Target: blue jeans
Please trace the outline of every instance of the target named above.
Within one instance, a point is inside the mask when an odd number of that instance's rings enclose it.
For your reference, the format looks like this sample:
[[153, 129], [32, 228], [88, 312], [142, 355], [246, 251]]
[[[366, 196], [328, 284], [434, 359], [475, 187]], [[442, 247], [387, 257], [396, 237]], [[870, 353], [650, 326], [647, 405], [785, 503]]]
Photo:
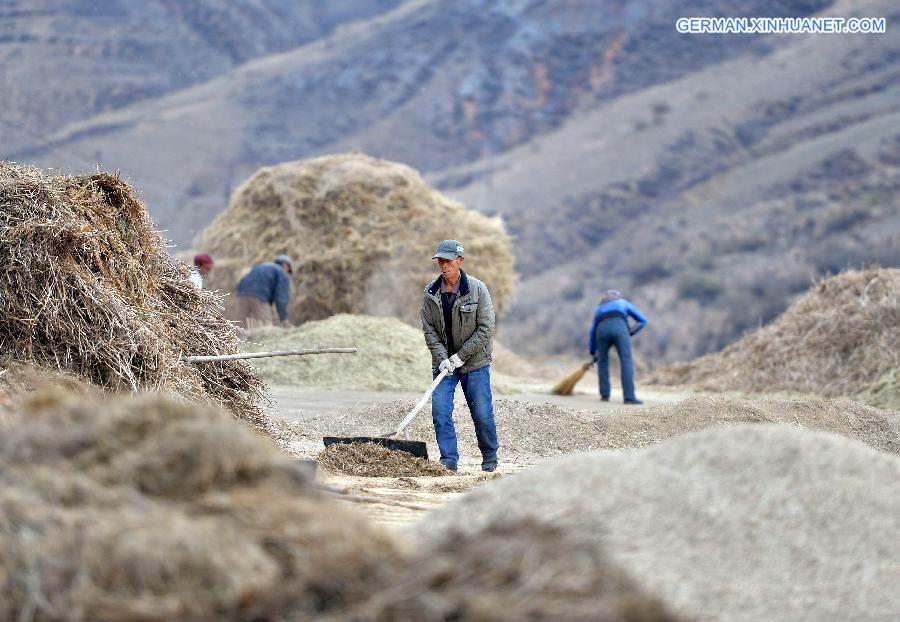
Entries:
[[466, 401], [470, 410], [475, 429], [478, 444], [484, 464], [496, 461], [498, 442], [494, 417], [490, 379], [490, 366], [488, 365], [468, 373], [455, 373], [446, 377], [439, 383], [432, 396], [432, 415], [442, 463], [457, 463], [459, 459], [455, 429], [453, 419], [453, 402], [457, 384], [461, 384]]
[[596, 334], [596, 348], [598, 359], [599, 388], [601, 397], [609, 398], [611, 391], [609, 376], [609, 348], [615, 345], [620, 361], [622, 386], [625, 400], [636, 400], [633, 376], [633, 364], [631, 346], [631, 339], [627, 322], [623, 318], [614, 317], [600, 322]]

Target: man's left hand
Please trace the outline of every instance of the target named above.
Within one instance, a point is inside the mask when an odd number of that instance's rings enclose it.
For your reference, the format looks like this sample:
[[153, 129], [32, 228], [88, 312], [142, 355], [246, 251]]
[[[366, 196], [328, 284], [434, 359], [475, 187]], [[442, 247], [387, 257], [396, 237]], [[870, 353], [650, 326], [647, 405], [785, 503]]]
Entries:
[[457, 354], [455, 354], [448, 359], [453, 366], [454, 370], [458, 369], [463, 366], [464, 363]]

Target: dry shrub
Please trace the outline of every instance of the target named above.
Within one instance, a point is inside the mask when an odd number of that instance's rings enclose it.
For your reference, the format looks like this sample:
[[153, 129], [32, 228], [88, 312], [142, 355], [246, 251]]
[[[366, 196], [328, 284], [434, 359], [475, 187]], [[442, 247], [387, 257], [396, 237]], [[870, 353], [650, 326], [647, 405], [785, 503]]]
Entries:
[[196, 290], [187, 280], [188, 268], [171, 257], [134, 190], [117, 176], [104, 173], [74, 177], [45, 175], [37, 169], [0, 162], [0, 348], [9, 362], [25, 362], [47, 369], [69, 372], [101, 387], [122, 391], [163, 390], [183, 397], [226, 406], [239, 416], [257, 421], [259, 414], [256, 404], [264, 388], [243, 361], [193, 365], [179, 362], [180, 355], [237, 353], [239, 344], [231, 324], [220, 315], [221, 301], [217, 295]]
[[390, 539], [335, 503], [319, 497], [298, 464], [279, 453], [269, 442], [220, 411], [177, 403], [151, 395], [105, 401], [76, 399], [59, 392], [37, 394], [21, 411], [6, 419], [0, 435], [0, 549], [0, 618], [37, 620], [308, 619], [362, 599], [394, 569], [399, 558]]
[[[839, 436], [785, 425], [728, 425], [680, 436], [638, 450], [596, 452], [566, 456], [479, 487], [424, 516], [414, 527], [415, 544], [428, 548], [440, 534], [456, 530], [475, 540], [493, 525], [512, 525], [525, 520], [557, 529], [601, 553], [676, 612], [695, 619], [746, 621], [771, 620], [891, 619], [900, 609], [900, 565], [900, 458]], [[481, 556], [490, 557], [495, 551], [485, 545]]]
[[389, 449], [373, 443], [353, 443], [351, 444], [335, 444], [327, 447], [319, 453], [316, 460], [322, 468], [343, 474], [366, 477], [387, 477], [444, 476], [453, 474], [438, 463], [412, 456], [404, 452]]
[[511, 622], [525, 620], [540, 620], [616, 622], [672, 622], [681, 619], [667, 612], [665, 606], [634, 584], [585, 534], [566, 531], [531, 520], [506, 521], [501, 518], [472, 534], [454, 530], [439, 536], [404, 567], [396, 585], [377, 594], [361, 608], [357, 615], [359, 620], [443, 620]]
[[240, 275], [257, 262], [271, 261], [275, 254], [287, 253], [296, 261], [293, 283], [295, 292], [288, 311], [293, 322], [321, 319], [337, 313], [349, 313], [396, 316], [415, 326], [420, 326], [419, 312], [424, 286], [438, 274], [431, 258], [439, 241], [449, 238], [460, 239], [466, 249], [465, 269], [488, 285], [497, 313], [501, 314], [512, 291], [514, 278], [510, 240], [500, 220], [470, 211], [427, 186], [415, 170], [397, 163], [354, 153], [319, 157], [261, 168], [252, 178], [237, 189], [227, 210], [199, 235], [194, 246], [212, 254], [216, 261], [208, 286], [234, 292]]
[[849, 271], [823, 281], [772, 322], [722, 350], [687, 363], [677, 363], [652, 373], [648, 379], [650, 383], [674, 385], [694, 385], [711, 390], [732, 390], [750, 392], [794, 392], [818, 394], [828, 397], [855, 395], [867, 384], [900, 365], [898, 338], [900, 334], [900, 269], [873, 269], [860, 271]]

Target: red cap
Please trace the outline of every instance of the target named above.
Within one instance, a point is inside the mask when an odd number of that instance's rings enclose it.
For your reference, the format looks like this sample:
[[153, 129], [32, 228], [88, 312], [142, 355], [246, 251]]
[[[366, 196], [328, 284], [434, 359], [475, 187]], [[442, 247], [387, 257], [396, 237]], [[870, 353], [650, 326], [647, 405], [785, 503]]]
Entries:
[[213, 260], [209, 254], [201, 253], [194, 256], [194, 262], [196, 266], [204, 266], [212, 268], [214, 264]]

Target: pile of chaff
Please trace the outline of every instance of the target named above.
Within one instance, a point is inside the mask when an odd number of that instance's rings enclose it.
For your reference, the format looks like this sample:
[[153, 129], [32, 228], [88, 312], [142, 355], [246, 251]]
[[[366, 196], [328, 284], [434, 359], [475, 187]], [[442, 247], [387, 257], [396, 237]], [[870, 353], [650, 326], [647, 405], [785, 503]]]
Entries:
[[134, 190], [118, 176], [100, 172], [89, 176], [52, 176], [30, 167], [0, 162], [0, 350], [3, 366], [23, 363], [74, 374], [93, 384], [114, 391], [165, 391], [180, 397], [223, 405], [240, 417], [261, 426], [258, 402], [265, 386], [242, 361], [190, 364], [179, 361], [181, 356], [238, 353], [238, 339], [232, 325], [221, 316], [221, 300], [216, 294], [196, 289], [188, 280], [188, 267], [172, 258]]

